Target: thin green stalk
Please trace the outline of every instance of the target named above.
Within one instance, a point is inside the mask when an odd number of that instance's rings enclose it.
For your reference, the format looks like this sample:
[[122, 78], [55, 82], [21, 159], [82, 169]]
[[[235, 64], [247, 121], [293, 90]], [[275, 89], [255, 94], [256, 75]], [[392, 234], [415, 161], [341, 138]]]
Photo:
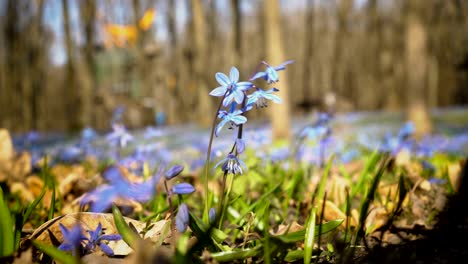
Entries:
[[209, 166], [211, 154], [213, 140], [214, 138], [214, 133], [218, 114], [222, 106], [222, 103], [227, 93], [227, 90], [226, 92], [221, 99], [215, 115], [213, 121], [211, 129], [209, 144], [208, 146], [206, 159], [205, 162], [205, 173], [204, 177], [205, 181], [204, 180], [205, 198], [205, 205], [203, 217], [203, 221], [207, 224], [209, 224], [209, 195], [208, 176]]
[[[167, 180], [164, 180], [164, 186], [167, 196], [167, 200], [169, 205], [169, 209], [171, 214], [171, 233], [174, 234], [175, 234], [175, 222], [174, 207], [172, 202], [172, 198], [171, 194], [168, 189], [167, 182]], [[175, 235], [172, 235], [173, 241], [173, 245], [175, 245]]]
[[[228, 181], [226, 193], [223, 197], [222, 206], [220, 214], [219, 223], [219, 229], [221, 229], [225, 213], [227, 208], [229, 204], [229, 199], [230, 193], [232, 189], [233, 184], [234, 176], [233, 174], [228, 174], [227, 179], [227, 183]], [[224, 190], [223, 188], [223, 192], [224, 194]]]

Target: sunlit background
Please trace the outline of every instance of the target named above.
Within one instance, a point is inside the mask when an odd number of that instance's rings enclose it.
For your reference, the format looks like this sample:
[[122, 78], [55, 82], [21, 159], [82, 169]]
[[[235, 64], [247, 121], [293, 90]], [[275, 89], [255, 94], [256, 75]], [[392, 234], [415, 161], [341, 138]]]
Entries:
[[[247, 80], [261, 60], [276, 64], [288, 59], [296, 60], [281, 77], [284, 82], [280, 87], [290, 116], [297, 116], [320, 110], [330, 110], [338, 112], [361, 111], [408, 111], [408, 117], [414, 121], [428, 122], [428, 110], [437, 107], [467, 106], [468, 97], [468, 2], [453, 0], [410, 1], [396, 0], [297, 0], [293, 1], [201, 0], [186, 1], [140, 0], [0, 0], [0, 126], [18, 132], [34, 130], [45, 131], [77, 131], [87, 126], [102, 130], [109, 129], [109, 121], [114, 110], [123, 105], [126, 125], [132, 129], [152, 125], [192, 123], [209, 125], [217, 102], [207, 95], [217, 84], [213, 75], [217, 72], [228, 72], [231, 66], [238, 66], [243, 80]], [[268, 111], [259, 111], [248, 118], [259, 119], [269, 117]], [[268, 15], [278, 13], [278, 21]], [[411, 116], [411, 109], [418, 113]]]

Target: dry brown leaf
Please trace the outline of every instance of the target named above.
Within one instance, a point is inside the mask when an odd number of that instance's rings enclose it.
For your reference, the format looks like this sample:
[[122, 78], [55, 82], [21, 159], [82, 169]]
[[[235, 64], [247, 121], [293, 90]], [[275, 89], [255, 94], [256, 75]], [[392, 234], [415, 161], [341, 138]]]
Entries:
[[5, 129], [0, 129], [0, 162], [5, 161], [11, 160], [14, 156], [14, 150], [12, 140], [9, 132]]

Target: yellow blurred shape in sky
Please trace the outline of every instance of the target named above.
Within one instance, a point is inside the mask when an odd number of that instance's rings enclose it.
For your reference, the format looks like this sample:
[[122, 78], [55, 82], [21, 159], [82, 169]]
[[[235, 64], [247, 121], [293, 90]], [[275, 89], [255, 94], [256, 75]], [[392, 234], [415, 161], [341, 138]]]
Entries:
[[[136, 42], [138, 35], [138, 31], [135, 25], [127, 25], [109, 24], [105, 24], [104, 29], [108, 36], [104, 40], [104, 44], [106, 48], [108, 48], [114, 45], [118, 47], [123, 47], [128, 44], [132, 45]], [[153, 8], [147, 10], [139, 21], [138, 25], [141, 30], [145, 31], [149, 29], [153, 23], [155, 18], [156, 12], [157, 11]]]
[[156, 11], [154, 8], [150, 8], [152, 9], [147, 10], [142, 17], [139, 22], [139, 26], [141, 29], [146, 31], [147, 30], [150, 28], [154, 21], [156, 13]]

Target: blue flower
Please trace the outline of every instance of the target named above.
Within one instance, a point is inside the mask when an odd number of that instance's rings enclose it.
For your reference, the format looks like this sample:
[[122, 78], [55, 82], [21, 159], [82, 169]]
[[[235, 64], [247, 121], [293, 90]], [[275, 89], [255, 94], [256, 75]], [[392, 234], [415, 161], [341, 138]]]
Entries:
[[139, 183], [133, 183], [128, 181], [123, 175], [122, 171], [116, 166], [112, 166], [103, 173], [104, 178], [109, 181], [109, 184], [105, 184], [90, 192], [84, 195], [80, 202], [81, 206], [91, 203], [91, 211], [96, 212], [103, 212], [110, 208], [115, 199], [120, 198], [134, 200], [140, 202], [145, 202], [151, 199], [156, 191], [155, 187], [161, 176], [160, 170], [157, 174], [143, 182]]
[[178, 212], [177, 212], [175, 221], [176, 227], [179, 232], [185, 232], [187, 228], [189, 221], [189, 214], [187, 205], [184, 203], [182, 203], [179, 207]]
[[132, 135], [128, 133], [123, 125], [115, 124], [112, 125], [113, 131], [106, 136], [106, 138], [111, 144], [115, 144], [121, 147], [125, 147], [128, 143], [134, 139]]
[[234, 101], [240, 104], [243, 102], [245, 96], [244, 92], [248, 90], [254, 85], [250, 82], [238, 82], [239, 78], [239, 72], [236, 67], [232, 67], [230, 73], [229, 77], [223, 73], [218, 72], [215, 76], [217, 81], [221, 85], [210, 92], [210, 95], [215, 96], [225, 96], [223, 104], [226, 108], [230, 103]]
[[252, 94], [248, 95], [247, 108], [249, 110], [251, 109], [254, 104], [255, 104], [257, 108], [263, 108], [268, 106], [267, 104], [267, 100], [270, 100], [276, 103], [280, 103], [282, 102], [280, 98], [272, 93], [279, 91], [276, 87], [271, 89], [266, 91], [259, 89], [258, 89], [254, 92]]
[[114, 254], [113, 250], [103, 241], [115, 241], [120, 240], [122, 239], [121, 235], [117, 234], [109, 235], [104, 235], [101, 223], [99, 223], [96, 229], [97, 230], [88, 230], [89, 236], [88, 242], [86, 246], [87, 251], [92, 251], [96, 249], [98, 247], [100, 247], [103, 252], [107, 255], [109, 256], [113, 256]]
[[184, 166], [180, 165], [175, 165], [170, 168], [170, 169], [166, 171], [165, 176], [166, 179], [171, 179], [177, 176], [184, 170]]
[[254, 79], [262, 78], [269, 83], [269, 84], [274, 83], [279, 81], [279, 77], [277, 71], [283, 70], [286, 68], [285, 66], [294, 62], [293, 60], [289, 60], [285, 62], [284, 62], [278, 66], [274, 67], [270, 65], [267, 64], [266, 63], [267, 67], [265, 71], [256, 73], [250, 80], [251, 81], [256, 80]]
[[187, 183], [180, 183], [172, 186], [172, 193], [179, 194], [189, 194], [194, 192], [195, 190], [195, 189], [191, 184]]
[[59, 227], [63, 236], [63, 242], [59, 245], [58, 249], [60, 250], [67, 251], [71, 251], [73, 255], [76, 255], [76, 253], [80, 252], [80, 254], [84, 254], [84, 248], [82, 244], [82, 242], [88, 240], [88, 238], [87, 238], [83, 235], [81, 226], [78, 224], [74, 225], [71, 230], [69, 230], [61, 223], [60, 222]]
[[215, 168], [219, 166], [221, 164], [223, 164], [221, 168], [226, 173], [231, 173], [235, 175], [238, 174], [242, 174], [243, 172], [243, 167], [245, 170], [246, 166], [245, 163], [241, 160], [238, 159], [236, 155], [229, 153], [226, 158], [222, 160], [215, 165]]
[[243, 114], [244, 113], [240, 110], [236, 110], [232, 112], [228, 112], [224, 110], [220, 110], [222, 111], [219, 111], [218, 118], [222, 119], [218, 124], [215, 131], [215, 135], [218, 136], [219, 133], [225, 124], [230, 123], [230, 127], [231, 129], [234, 125], [238, 125], [243, 124], [247, 122], [247, 118], [241, 114]]
[[403, 126], [399, 131], [397, 136], [400, 140], [404, 140], [408, 138], [412, 135], [414, 134], [415, 130], [414, 124], [412, 122], [408, 122], [403, 125]]

